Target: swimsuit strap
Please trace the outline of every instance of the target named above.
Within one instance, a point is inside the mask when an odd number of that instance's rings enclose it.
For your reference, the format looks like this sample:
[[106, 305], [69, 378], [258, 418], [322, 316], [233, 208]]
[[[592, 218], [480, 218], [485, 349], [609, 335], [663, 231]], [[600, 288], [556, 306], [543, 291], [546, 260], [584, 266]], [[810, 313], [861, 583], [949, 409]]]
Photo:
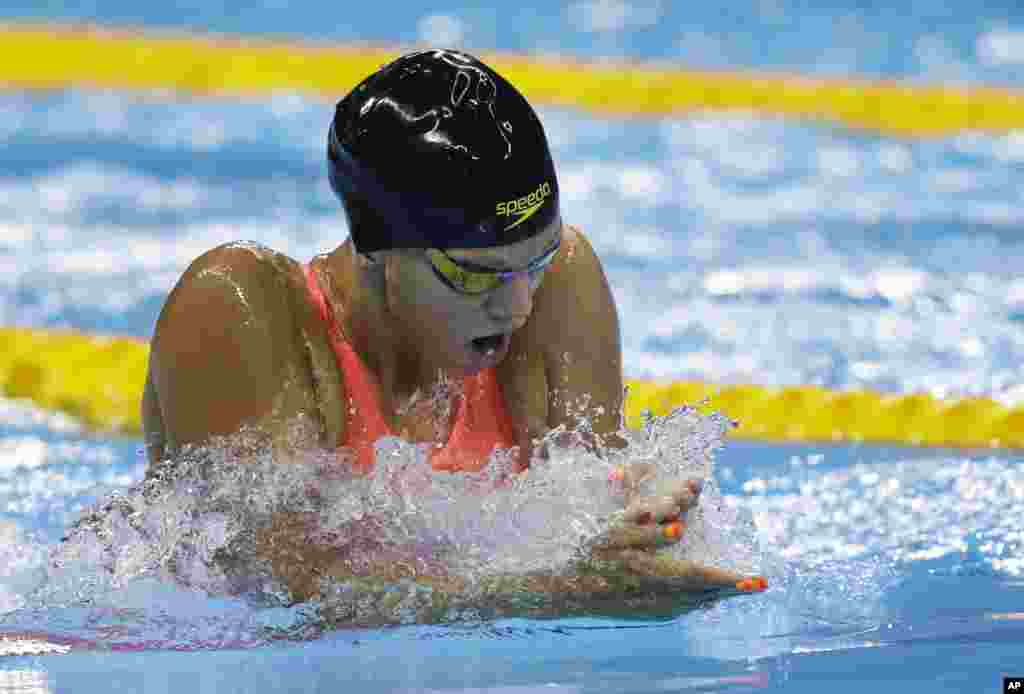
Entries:
[[373, 467], [375, 456], [374, 443], [380, 438], [394, 435], [383, 416], [378, 387], [357, 353], [344, 338], [333, 312], [328, 306], [317, 277], [310, 262], [306, 267], [307, 284], [311, 298], [328, 327], [330, 343], [342, 374], [350, 403], [347, 410], [346, 445], [356, 453], [354, 465], [358, 471], [367, 472]]

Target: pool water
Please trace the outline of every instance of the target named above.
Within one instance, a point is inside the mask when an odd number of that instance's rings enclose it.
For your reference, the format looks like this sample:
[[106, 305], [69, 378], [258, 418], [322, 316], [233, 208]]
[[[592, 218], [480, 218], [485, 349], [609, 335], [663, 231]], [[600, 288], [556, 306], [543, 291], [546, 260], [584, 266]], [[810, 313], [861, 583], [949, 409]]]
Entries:
[[[706, 497], [751, 510], [757, 522], [764, 572], [772, 583], [768, 592], [712, 603], [671, 621], [598, 618], [518, 619], [379, 629], [344, 629], [302, 636], [303, 608], [260, 607], [153, 578], [160, 573], [120, 568], [123, 584], [107, 591], [108, 572], [84, 561], [84, 573], [46, 572], [47, 557], [83, 505], [118, 491], [126, 495], [144, 472], [137, 441], [98, 441], [50, 422], [27, 421], [33, 413], [7, 412], [3, 485], [7, 539], [0, 577], [0, 633], [34, 635], [16, 651], [8, 640], [3, 667], [12, 691], [172, 691], [183, 685], [210, 692], [259, 690], [320, 691], [358, 680], [360, 691], [814, 691], [826, 684], [837, 691], [857, 691], [867, 683], [898, 684], [912, 691], [966, 691], [1016, 670], [1024, 628], [1020, 610], [1021, 535], [1017, 521], [1023, 506], [1019, 455], [873, 447], [770, 445], [731, 441], [716, 454], [715, 475], [723, 496]], [[33, 672], [37, 688], [15, 688]], [[39, 598], [39, 585], [64, 589]], [[285, 640], [268, 637], [267, 627], [275, 627]]]
[[[36, 646], [0, 656], [0, 691], [328, 691], [648, 692], [655, 691], [1000, 691], [1003, 675], [1024, 674], [1024, 462], [1020, 453], [841, 445], [767, 445], [717, 438], [703, 547], [723, 561], [753, 561], [772, 581], [768, 592], [711, 603], [669, 621], [606, 618], [520, 619], [306, 633], [304, 608], [264, 607], [160, 579], [145, 541], [122, 535], [118, 587], [86, 562], [73, 575], [45, 569], [80, 513], [116, 493], [130, 496], [145, 472], [140, 440], [92, 436], [67, 419], [0, 400], [0, 633], [37, 632]], [[1010, 404], [1024, 400], [1024, 251], [1019, 232], [1024, 216], [1024, 149], [1019, 133], [912, 141], [740, 114], [616, 122], [568, 110], [541, 109], [559, 171], [565, 218], [587, 231], [604, 263], [620, 309], [627, 376], [773, 384], [803, 383], [956, 396], [982, 394]], [[348, 233], [323, 176], [323, 141], [332, 105], [287, 95], [244, 101], [67, 90], [48, 94], [0, 93], [0, 324], [57, 327], [148, 337], [166, 294], [192, 258], [223, 241], [251, 238], [303, 260], [335, 247]], [[651, 2], [548, 3], [521, 14], [514, 31], [473, 6], [454, 4], [443, 14], [405, 2], [400, 9], [263, 6], [242, 11], [226, 3], [176, 4], [177, 12], [99, 1], [75, 10], [56, 4], [6, 3], [3, 18], [83, 19], [154, 26], [351, 39], [454, 42], [465, 46], [663, 59], [705, 66], [781, 68], [819, 74], [884, 76], [1020, 85], [1024, 43], [1019, 9], [963, 3], [910, 12], [855, 3], [824, 10], [788, 2], [735, 4], [723, 12]], [[724, 539], [713, 520], [751, 518], [757, 530]], [[492, 546], [504, 561], [527, 556]], [[153, 518], [178, 518], [164, 505]]]

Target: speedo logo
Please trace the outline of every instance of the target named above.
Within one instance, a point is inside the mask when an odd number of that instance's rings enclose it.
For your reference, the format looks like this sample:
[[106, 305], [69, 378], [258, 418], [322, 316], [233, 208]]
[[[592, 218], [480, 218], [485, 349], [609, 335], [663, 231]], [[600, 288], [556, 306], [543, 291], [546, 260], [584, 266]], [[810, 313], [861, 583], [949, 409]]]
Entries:
[[552, 194], [552, 188], [550, 182], [544, 182], [534, 191], [525, 196], [510, 200], [496, 203], [496, 212], [497, 216], [515, 217], [511, 224], [505, 227], [504, 231], [509, 231], [526, 221], [538, 211]]

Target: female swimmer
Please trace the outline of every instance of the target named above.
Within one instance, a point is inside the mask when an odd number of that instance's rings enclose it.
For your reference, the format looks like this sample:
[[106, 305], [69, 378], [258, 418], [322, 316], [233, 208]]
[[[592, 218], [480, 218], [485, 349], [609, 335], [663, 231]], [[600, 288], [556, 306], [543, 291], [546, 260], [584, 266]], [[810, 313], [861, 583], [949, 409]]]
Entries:
[[[345, 464], [362, 473], [374, 467], [374, 442], [388, 434], [436, 444], [429, 460], [436, 471], [480, 470], [494, 449], [518, 449], [518, 469], [522, 475], [538, 452], [535, 443], [551, 429], [589, 418], [597, 447], [618, 448], [623, 389], [619, 327], [615, 305], [600, 262], [582, 231], [561, 221], [558, 180], [540, 120], [522, 95], [495, 71], [466, 53], [432, 49], [403, 56], [367, 78], [338, 104], [326, 139], [329, 179], [347, 214], [351, 236], [336, 249], [304, 265], [255, 243], [229, 243], [194, 260], [168, 297], [154, 332], [143, 406], [143, 418], [151, 472], [184, 448], [248, 427], [263, 432], [278, 446], [285, 441], [348, 451]], [[698, 480], [663, 481], [657, 495], [641, 496], [638, 482], [651, 471], [633, 466], [622, 474], [628, 493], [621, 523], [591, 552], [606, 565], [674, 591], [763, 588], [764, 581], [659, 555], [655, 551], [680, 541], [682, 519], [701, 494]], [[352, 563], [311, 542], [301, 520], [282, 517], [260, 544], [278, 575], [300, 599], [317, 593], [317, 576], [351, 570]]]

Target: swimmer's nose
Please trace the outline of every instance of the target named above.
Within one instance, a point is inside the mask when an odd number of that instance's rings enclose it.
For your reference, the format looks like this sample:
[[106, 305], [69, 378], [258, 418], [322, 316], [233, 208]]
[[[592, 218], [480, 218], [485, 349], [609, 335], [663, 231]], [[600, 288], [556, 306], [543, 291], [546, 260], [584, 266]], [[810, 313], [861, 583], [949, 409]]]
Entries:
[[511, 332], [520, 328], [527, 320], [532, 310], [532, 299], [528, 275], [522, 274], [508, 280], [494, 290], [489, 297], [486, 305], [489, 316], [496, 323], [507, 326], [502, 332]]

